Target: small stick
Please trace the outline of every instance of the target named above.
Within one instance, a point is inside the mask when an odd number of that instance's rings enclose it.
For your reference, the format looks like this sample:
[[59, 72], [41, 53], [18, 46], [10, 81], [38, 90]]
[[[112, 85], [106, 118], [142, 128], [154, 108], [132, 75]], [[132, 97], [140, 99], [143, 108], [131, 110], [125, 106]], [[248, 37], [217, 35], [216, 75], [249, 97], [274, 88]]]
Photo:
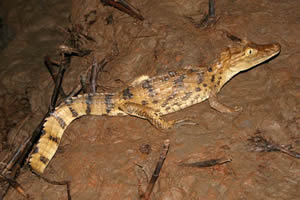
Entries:
[[86, 77], [84, 75], [80, 75], [80, 82], [83, 93], [87, 93], [86, 81]]
[[199, 168], [210, 167], [217, 165], [219, 165], [229, 162], [233, 161], [232, 160], [231, 158], [227, 159], [229, 158], [223, 158], [219, 159], [214, 159], [202, 161], [191, 163], [181, 163], [177, 166], [186, 167], [195, 167]]
[[[62, 82], [65, 70], [65, 66], [66, 65], [62, 64], [59, 67], [59, 71], [56, 77], [55, 86], [52, 97], [51, 96], [51, 101], [49, 109], [51, 113], [52, 112], [55, 110], [56, 104], [58, 97], [58, 93], [61, 87]], [[62, 54], [62, 59], [60, 60], [64, 60], [64, 54]]]
[[145, 194], [141, 196], [141, 200], [149, 200], [155, 184], [159, 176], [159, 174], [166, 158], [167, 154], [169, 150], [170, 140], [169, 141], [168, 139], [164, 141], [163, 149], [160, 155], [159, 161], [158, 161], [155, 169], [148, 185]]
[[[48, 55], [47, 54], [44, 58], [46, 68], [47, 68], [55, 84], [56, 80], [56, 77], [55, 79], [54, 73], [52, 69], [52, 64], [53, 62], [52, 61]], [[64, 91], [62, 87], [60, 89], [60, 91], [59, 91], [63, 98], [67, 97], [66, 96]], [[58, 64], [56, 63], [54, 63], [54, 64]]]
[[208, 13], [200, 22], [200, 23], [196, 25], [197, 27], [201, 28], [205, 28], [212, 25], [216, 23], [218, 19], [217, 18], [215, 12], [215, 0], [209, 0], [209, 4]]
[[31, 197], [27, 194], [26, 193], [20, 184], [16, 181], [2, 174], [0, 176], [2, 176], [2, 180], [3, 179], [7, 182], [8, 182], [10, 186], [11, 186], [20, 194], [24, 197], [27, 198]]
[[102, 72], [104, 68], [107, 63], [107, 62], [104, 57], [100, 63], [99, 65], [98, 62], [94, 60], [92, 65], [90, 81], [91, 88], [91, 92], [94, 94], [96, 93], [97, 81], [98, 74], [101, 70]]
[[[93, 51], [91, 50], [85, 50], [74, 48], [71, 47], [64, 44], [62, 45], [61, 45], [58, 47], [61, 53], [65, 54], [66, 55], [76, 55], [80, 57], [82, 57], [86, 55], [87, 55]], [[86, 37], [88, 37], [87, 35]]]
[[209, 10], [208, 17], [211, 18], [215, 18], [215, 0], [209, 0]]
[[92, 66], [91, 72], [90, 85], [91, 87], [91, 91], [94, 95], [96, 92], [96, 84], [98, 71], [97, 67], [98, 69], [98, 64], [96, 60], [94, 59]]
[[102, 4], [104, 5], [108, 5], [118, 9], [119, 10], [126, 13], [127, 14], [142, 21], [144, 20], [144, 17], [139, 13], [138, 9], [137, 9], [130, 4], [130, 3], [125, 0], [101, 0]]
[[70, 181], [57, 181], [51, 180], [45, 177], [41, 176], [41, 175], [34, 172], [34, 174], [40, 178], [41, 178], [45, 181], [53, 185], [66, 185], [67, 191], [68, 200], [71, 200], [70, 187]]
[[260, 152], [266, 152], [279, 151], [295, 158], [300, 158], [300, 153], [296, 152], [291, 150], [291, 145], [283, 145], [277, 144], [271, 140], [268, 140], [262, 136], [257, 134], [258, 135], [252, 136], [249, 140], [248, 138], [249, 143], [255, 147], [250, 150]]
[[66, 101], [71, 98], [78, 95], [81, 91], [82, 90], [82, 86], [81, 83], [77, 85], [70, 93], [70, 95], [69, 93], [65, 100]]

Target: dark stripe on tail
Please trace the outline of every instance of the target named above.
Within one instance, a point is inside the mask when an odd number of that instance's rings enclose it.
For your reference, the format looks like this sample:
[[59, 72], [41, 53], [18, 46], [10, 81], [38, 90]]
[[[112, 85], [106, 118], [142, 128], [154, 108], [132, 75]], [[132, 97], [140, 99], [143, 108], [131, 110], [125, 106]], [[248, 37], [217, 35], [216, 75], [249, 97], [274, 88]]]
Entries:
[[65, 121], [54, 112], [50, 114], [52, 116], [56, 119], [62, 129], [63, 129], [67, 126], [66, 125]]
[[67, 105], [69, 109], [72, 114], [72, 117], [77, 117], [78, 115], [77, 111], [73, 108], [72, 108], [71, 104], [73, 103], [72, 99], [68, 99], [67, 101], [66, 99], [66, 105]]
[[59, 144], [60, 138], [56, 137], [50, 135], [49, 137], [49, 141], [50, 140], [58, 144]]
[[40, 161], [46, 165], [49, 161], [49, 159], [43, 156], [40, 156]]
[[114, 103], [113, 105], [112, 99], [113, 95], [111, 94], [106, 94], [105, 97], [105, 102], [104, 100], [106, 107], [106, 111], [108, 115], [113, 108], [114, 108]]

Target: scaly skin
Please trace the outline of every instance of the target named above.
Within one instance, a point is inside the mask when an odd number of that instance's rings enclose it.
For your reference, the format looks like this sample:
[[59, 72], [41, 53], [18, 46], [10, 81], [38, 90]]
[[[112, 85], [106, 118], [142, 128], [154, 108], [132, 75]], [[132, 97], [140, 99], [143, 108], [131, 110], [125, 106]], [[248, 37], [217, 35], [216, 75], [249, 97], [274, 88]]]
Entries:
[[260, 45], [250, 42], [243, 41], [241, 47], [229, 48], [222, 52], [220, 57], [215, 64], [208, 68], [190, 67], [177, 71], [168, 72], [168, 73], [150, 78], [147, 76], [141, 76], [134, 81], [127, 87], [115, 93], [88, 94], [80, 95], [72, 99], [57, 107], [53, 113], [47, 118], [43, 129], [43, 133], [29, 160], [31, 168], [38, 173], [42, 173], [56, 152], [64, 132], [67, 127], [73, 120], [85, 115], [101, 115], [118, 116], [131, 115], [148, 120], [156, 128], [164, 130], [172, 128], [178, 121], [164, 121], [161, 116], [180, 110], [208, 99], [211, 107], [221, 112], [225, 112], [229, 113], [240, 110], [239, 108], [230, 108], [218, 102], [216, 96], [225, 83], [229, 81], [233, 76], [242, 71], [247, 70], [267, 60], [276, 55], [280, 52], [280, 45], [276, 44]]

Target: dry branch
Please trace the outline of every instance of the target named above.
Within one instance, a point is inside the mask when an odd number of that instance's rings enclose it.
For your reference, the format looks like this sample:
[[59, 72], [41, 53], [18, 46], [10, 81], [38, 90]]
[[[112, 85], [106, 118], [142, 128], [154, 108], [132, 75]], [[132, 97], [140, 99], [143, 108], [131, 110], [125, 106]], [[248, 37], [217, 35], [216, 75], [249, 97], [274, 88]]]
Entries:
[[295, 158], [300, 158], [300, 153], [291, 150], [293, 146], [289, 145], [284, 145], [278, 144], [271, 140], [272, 139], [267, 139], [262, 136], [258, 134], [255, 135], [248, 139], [250, 147], [251, 146], [252, 146], [251, 151], [262, 152], [266, 152], [279, 151], [283, 153], [287, 154]]
[[102, 4], [104, 5], [108, 5], [113, 7], [123, 12], [124, 12], [129, 15], [142, 21], [144, 20], [144, 18], [140, 13], [138, 9], [131, 5], [128, 1], [124, 0], [101, 0]]
[[224, 163], [230, 162], [233, 160], [230, 158], [221, 158], [219, 159], [213, 159], [202, 161], [195, 162], [191, 163], [182, 163], [178, 164], [178, 166], [185, 167], [195, 167], [199, 168], [210, 167], [217, 165], [226, 164]]
[[160, 154], [159, 161], [158, 161], [155, 169], [148, 185], [145, 193], [140, 196], [140, 199], [143, 200], [149, 200], [155, 184], [159, 176], [159, 174], [161, 170], [165, 160], [168, 152], [169, 150], [170, 141], [168, 139], [164, 141], [162, 152]]

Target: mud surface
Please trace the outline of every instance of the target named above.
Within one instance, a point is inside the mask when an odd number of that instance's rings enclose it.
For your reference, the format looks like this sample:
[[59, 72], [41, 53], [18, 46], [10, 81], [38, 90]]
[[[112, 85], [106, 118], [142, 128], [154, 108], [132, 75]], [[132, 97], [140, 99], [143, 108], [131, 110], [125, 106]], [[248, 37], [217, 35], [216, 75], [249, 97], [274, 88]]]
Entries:
[[[200, 125], [179, 127], [169, 133], [163, 133], [157, 130], [146, 121], [132, 117], [114, 117], [94, 116], [84, 117], [73, 122], [65, 132], [59, 151], [51, 162], [44, 174], [47, 178], [71, 181], [71, 191], [72, 199], [124, 199], [138, 199], [138, 184], [146, 185], [145, 172], [150, 179], [156, 164], [164, 139], [171, 139], [170, 150], [151, 198], [164, 200], [197, 199], [236, 199], [299, 200], [300, 176], [300, 161], [285, 154], [277, 152], [259, 153], [250, 151], [248, 139], [258, 133], [280, 144], [291, 144], [295, 151], [300, 152], [300, 79], [299, 57], [300, 51], [300, 1], [273, 1], [229, 0], [217, 2], [216, 14], [220, 18], [214, 26], [206, 29], [200, 29], [194, 26], [207, 12], [207, 1], [184, 1], [180, 0], [146, 1], [131, 0], [131, 4], [139, 8], [146, 19], [142, 22], [108, 6], [103, 6], [98, 0], [48, 1], [31, 0], [26, 2], [16, 1], [1, 1], [1, 10], [6, 36], [3, 40], [6, 46], [0, 53], [0, 72], [1, 162], [6, 162], [8, 158], [16, 149], [32, 132], [46, 112], [54, 85], [48, 72], [43, 63], [43, 58], [46, 54], [55, 55], [58, 45], [63, 43], [70, 36], [64, 30], [69, 27], [95, 40], [78, 39], [78, 46], [83, 49], [91, 49], [92, 53], [84, 57], [72, 57], [71, 66], [67, 69], [63, 84], [64, 89], [69, 92], [79, 81], [79, 75], [87, 70], [94, 58], [99, 61], [105, 57], [109, 58], [109, 62], [98, 79], [99, 91], [114, 91], [143, 74], [151, 76], [190, 65], [209, 66], [222, 50], [233, 43], [219, 30], [226, 30], [240, 37], [259, 43], [279, 42], [282, 47], [281, 53], [276, 58], [253, 69], [238, 75], [226, 85], [219, 94], [219, 100], [229, 106], [243, 106], [243, 112], [236, 114], [223, 114], [211, 109], [207, 101], [166, 116], [165, 119], [175, 119], [190, 118]], [[66, 187], [48, 184], [34, 175], [24, 166], [17, 180], [34, 199], [66, 199]], [[232, 158], [232, 162], [209, 168], [180, 168], [177, 163], [222, 158]], [[11, 188], [4, 199], [24, 199]], [[141, 145], [149, 144], [152, 152], [145, 154], [140, 152]], [[144, 167], [144, 173], [137, 165]]]

